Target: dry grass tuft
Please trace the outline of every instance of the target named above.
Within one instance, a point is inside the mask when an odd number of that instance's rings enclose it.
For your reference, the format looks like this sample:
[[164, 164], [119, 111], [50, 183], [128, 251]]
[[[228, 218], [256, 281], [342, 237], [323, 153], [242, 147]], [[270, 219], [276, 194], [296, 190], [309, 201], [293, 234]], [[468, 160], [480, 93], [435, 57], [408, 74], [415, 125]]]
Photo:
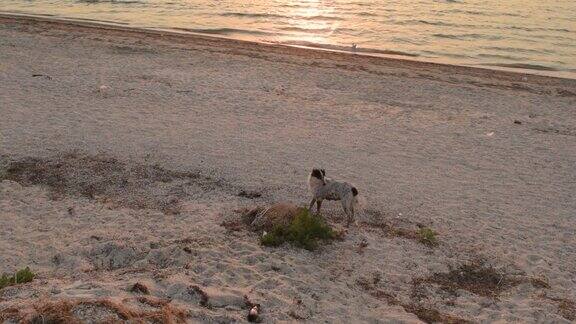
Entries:
[[544, 295], [540, 296], [551, 301], [555, 303], [557, 307], [559, 315], [566, 319], [570, 321], [576, 321], [576, 302], [565, 298], [551, 297], [544, 294]]
[[377, 229], [382, 231], [386, 237], [393, 238], [402, 238], [418, 242], [425, 245], [429, 247], [437, 247], [439, 243], [436, 237], [436, 233], [427, 227], [425, 230], [408, 229], [394, 226], [391, 224], [383, 222], [374, 223], [373, 221], [368, 223], [363, 223], [362, 226], [369, 229]]
[[502, 293], [518, 285], [525, 283], [529, 283], [536, 288], [550, 288], [549, 284], [545, 280], [537, 278], [529, 278], [525, 276], [510, 275], [491, 266], [486, 265], [486, 263], [480, 260], [476, 260], [471, 262], [464, 264], [446, 273], [435, 273], [426, 278], [421, 278], [413, 280], [413, 285], [416, 287], [427, 283], [437, 285], [443, 290], [455, 295], [458, 289], [466, 290], [480, 296], [496, 298]]
[[467, 324], [472, 322], [462, 318], [452, 315], [443, 313], [437, 310], [418, 303], [410, 302], [406, 303], [402, 302], [392, 295], [382, 290], [377, 288], [377, 285], [380, 280], [378, 276], [371, 279], [365, 278], [359, 278], [356, 282], [362, 289], [376, 299], [385, 301], [389, 305], [397, 305], [403, 307], [406, 312], [414, 314], [422, 321], [426, 323], [436, 323], [459, 324]]
[[169, 301], [162, 301], [143, 296], [136, 299], [140, 302], [151, 306], [156, 309], [152, 311], [143, 311], [131, 309], [123, 305], [105, 299], [99, 300], [72, 300], [42, 301], [34, 304], [32, 313], [25, 313], [13, 308], [0, 311], [0, 320], [13, 320], [23, 323], [29, 324], [43, 323], [81, 323], [89, 319], [101, 323], [131, 322], [136, 323], [185, 323], [188, 316], [188, 312], [181, 310], [170, 305]]
[[402, 305], [406, 312], [415, 314], [419, 319], [426, 323], [433, 323], [456, 324], [464, 324], [473, 323], [473, 322], [448, 314], [442, 313], [438, 310], [421, 305], [417, 304], [411, 304], [407, 305]]
[[205, 307], [207, 307], [209, 304], [209, 297], [207, 293], [198, 286], [194, 285], [189, 287], [192, 291], [192, 292], [201, 297], [200, 298], [199, 305]]
[[130, 288], [130, 291], [134, 293], [140, 293], [145, 295], [149, 295], [150, 294], [149, 290], [147, 286], [141, 283], [137, 282]]
[[566, 299], [562, 299], [558, 300], [558, 309], [561, 316], [568, 320], [572, 321], [576, 321], [576, 303], [573, 301]]
[[11, 307], [0, 310], [0, 321], [1, 323], [8, 322], [18, 322], [20, 318], [20, 314], [19, 310], [13, 307]]
[[415, 285], [426, 283], [436, 284], [442, 289], [455, 294], [458, 289], [466, 290], [478, 295], [488, 297], [495, 297], [499, 295], [504, 291], [519, 284], [518, 280], [511, 278], [504, 273], [501, 273], [491, 266], [487, 266], [483, 263], [479, 261], [475, 261], [470, 263], [464, 264], [453, 270], [447, 273], [435, 273], [427, 278], [417, 279], [414, 282]]

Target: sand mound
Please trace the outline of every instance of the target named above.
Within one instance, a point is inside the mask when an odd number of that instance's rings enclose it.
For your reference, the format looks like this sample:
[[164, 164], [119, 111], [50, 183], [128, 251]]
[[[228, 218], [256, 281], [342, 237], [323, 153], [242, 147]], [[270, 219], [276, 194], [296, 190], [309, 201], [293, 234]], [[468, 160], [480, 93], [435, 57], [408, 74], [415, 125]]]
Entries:
[[299, 207], [294, 204], [285, 202], [279, 202], [281, 203], [276, 203], [267, 208], [257, 208], [249, 212], [248, 215], [256, 214], [250, 225], [253, 230], [262, 231], [260, 230], [269, 231], [276, 227], [284, 227], [289, 225], [292, 221], [300, 212], [305, 211], [305, 208]]

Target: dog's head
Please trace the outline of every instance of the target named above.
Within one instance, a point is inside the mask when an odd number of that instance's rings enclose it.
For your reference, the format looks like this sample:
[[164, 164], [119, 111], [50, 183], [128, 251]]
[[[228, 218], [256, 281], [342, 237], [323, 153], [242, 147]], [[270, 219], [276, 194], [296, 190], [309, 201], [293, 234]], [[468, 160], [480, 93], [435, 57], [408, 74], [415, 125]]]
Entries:
[[311, 175], [311, 177], [316, 178], [321, 181], [324, 185], [326, 184], [325, 179], [325, 177], [326, 173], [324, 169], [313, 169]]

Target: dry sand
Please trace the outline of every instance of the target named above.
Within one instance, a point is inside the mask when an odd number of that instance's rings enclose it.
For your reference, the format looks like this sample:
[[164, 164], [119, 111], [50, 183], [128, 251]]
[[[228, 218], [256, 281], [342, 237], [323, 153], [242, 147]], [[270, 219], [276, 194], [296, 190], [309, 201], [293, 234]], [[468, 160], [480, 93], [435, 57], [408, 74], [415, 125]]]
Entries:
[[[8, 322], [57, 312], [84, 321], [140, 319], [165, 321], [224, 322], [245, 320], [250, 303], [261, 303], [264, 322], [307, 320], [314, 322], [460, 322], [571, 322], [576, 310], [576, 81], [545, 77], [247, 43], [202, 37], [136, 31], [4, 16], [0, 18], [0, 190], [0, 272], [9, 273], [28, 266], [38, 275], [34, 282], [0, 289], [0, 319]], [[220, 226], [240, 219], [235, 210], [287, 200], [303, 205], [308, 202], [305, 179], [312, 166], [324, 166], [330, 176], [353, 181], [370, 204], [344, 238], [313, 252], [288, 247], [262, 248], [256, 234], [239, 227]], [[439, 232], [439, 246], [429, 246], [418, 242], [418, 226], [428, 226]], [[331, 224], [342, 224], [343, 216], [338, 203], [325, 203], [325, 216]]]

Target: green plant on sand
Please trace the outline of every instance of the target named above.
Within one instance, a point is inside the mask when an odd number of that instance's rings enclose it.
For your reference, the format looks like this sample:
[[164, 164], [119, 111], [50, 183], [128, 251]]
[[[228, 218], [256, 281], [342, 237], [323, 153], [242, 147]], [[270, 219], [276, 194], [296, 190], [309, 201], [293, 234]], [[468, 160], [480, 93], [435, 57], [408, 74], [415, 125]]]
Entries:
[[0, 289], [5, 288], [5, 287], [17, 284], [30, 282], [34, 279], [35, 275], [27, 266], [26, 268], [18, 271], [15, 274], [10, 276], [6, 275], [2, 275], [0, 278]]
[[430, 246], [434, 246], [438, 245], [437, 233], [433, 230], [431, 228], [425, 227], [421, 227], [418, 233], [419, 235], [419, 241], [423, 244]]
[[262, 236], [260, 240], [260, 243], [265, 246], [279, 246], [286, 242], [290, 243], [297, 247], [303, 248], [309, 250], [317, 249], [319, 240], [326, 240], [335, 239], [337, 236], [330, 226], [329, 226], [318, 216], [313, 215], [308, 212], [308, 210], [301, 210], [288, 226], [277, 226], [271, 231]]

